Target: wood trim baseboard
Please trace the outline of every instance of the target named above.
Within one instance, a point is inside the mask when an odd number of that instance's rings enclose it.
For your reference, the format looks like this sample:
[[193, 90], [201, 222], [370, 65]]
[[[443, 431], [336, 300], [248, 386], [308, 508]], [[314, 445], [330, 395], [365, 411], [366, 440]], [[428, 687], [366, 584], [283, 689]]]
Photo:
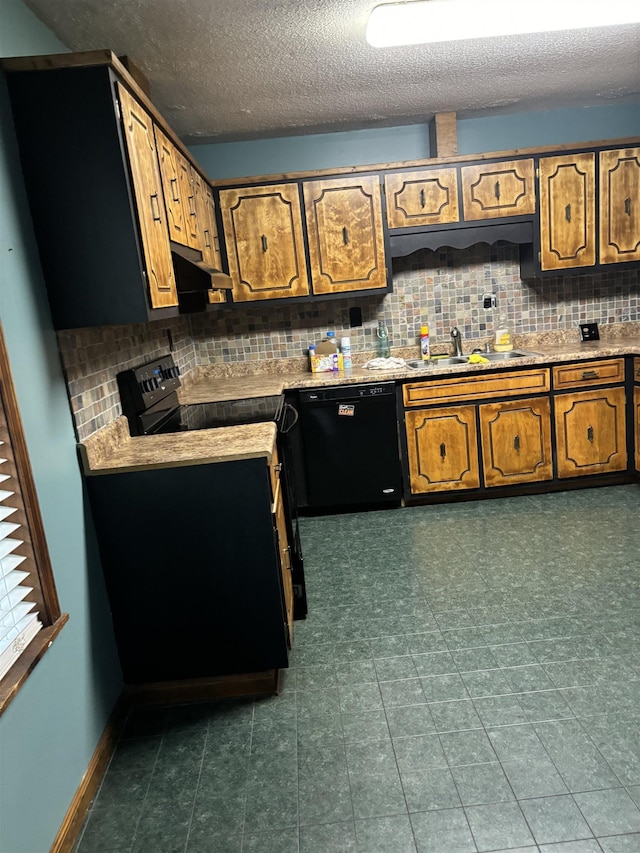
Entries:
[[125, 721], [128, 705], [125, 697], [122, 693], [112, 711], [81, 782], [71, 803], [56, 837], [50, 849], [50, 853], [71, 853], [91, 803], [98, 789]]
[[159, 682], [125, 686], [125, 695], [129, 705], [160, 704], [174, 704], [215, 699], [248, 698], [252, 696], [269, 695], [280, 692], [280, 671], [275, 669], [262, 672], [203, 678], [198, 678], [167, 682]]

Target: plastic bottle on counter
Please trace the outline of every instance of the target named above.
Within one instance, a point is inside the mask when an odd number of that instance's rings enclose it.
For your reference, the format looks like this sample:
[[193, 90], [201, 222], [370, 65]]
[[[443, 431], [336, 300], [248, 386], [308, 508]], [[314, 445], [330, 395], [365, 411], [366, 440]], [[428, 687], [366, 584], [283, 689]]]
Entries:
[[427, 324], [422, 324], [420, 332], [420, 342], [421, 356], [423, 361], [429, 361], [430, 357], [430, 343], [429, 328]]
[[310, 344], [308, 348], [310, 368], [311, 372], [315, 372], [315, 367], [314, 360], [316, 352], [316, 344]]
[[388, 331], [384, 321], [378, 321], [377, 336], [377, 353], [379, 358], [390, 358], [390, 349]]
[[513, 334], [510, 326], [508, 323], [506, 315], [502, 314], [499, 318], [498, 324], [494, 336], [494, 342], [493, 347], [496, 352], [505, 352], [513, 350]]
[[349, 337], [341, 337], [340, 348], [342, 354], [343, 360], [343, 369], [348, 370], [352, 368], [351, 344]]

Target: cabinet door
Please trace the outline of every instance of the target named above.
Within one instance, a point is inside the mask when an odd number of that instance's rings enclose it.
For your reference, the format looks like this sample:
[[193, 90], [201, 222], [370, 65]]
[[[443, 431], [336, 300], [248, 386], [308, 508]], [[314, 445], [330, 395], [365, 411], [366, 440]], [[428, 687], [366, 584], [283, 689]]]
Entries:
[[284, 605], [288, 633], [289, 647], [291, 647], [293, 640], [293, 623], [294, 601], [291, 554], [287, 536], [287, 531], [281, 489], [278, 487], [274, 507], [274, 524], [282, 582]]
[[483, 220], [501, 217], [531, 214], [535, 213], [534, 159], [526, 159], [490, 164], [484, 164], [462, 167], [461, 174], [464, 220]]
[[312, 181], [304, 184], [304, 192], [312, 285], [313, 294], [325, 294], [387, 288], [380, 185], [377, 175], [350, 178]]
[[555, 396], [555, 420], [557, 451], [557, 473], [560, 478], [581, 476], [625, 470], [627, 466], [625, 419], [625, 389], [620, 387]]
[[413, 494], [417, 494], [448, 490], [458, 490], [478, 488], [480, 484], [475, 413], [475, 406], [461, 406], [427, 410], [409, 411], [405, 413], [405, 422], [408, 452], [410, 489]]
[[457, 173], [455, 168], [442, 168], [409, 172], [385, 174], [385, 191], [387, 210], [387, 221], [390, 228], [431, 225], [458, 222], [459, 218]]
[[190, 246], [187, 227], [188, 223], [188, 206], [189, 186], [188, 165], [186, 160], [180, 152], [159, 127], [155, 126], [154, 131], [163, 189], [170, 239], [185, 246]]
[[118, 90], [121, 107], [124, 130], [138, 217], [151, 305], [154, 308], [178, 306], [175, 276], [171, 256], [168, 229], [152, 119], [122, 85], [118, 84]]
[[541, 254], [540, 261], [542, 270], [583, 267], [594, 265], [596, 260], [595, 219], [595, 154], [590, 153], [541, 158], [539, 162], [540, 197], [540, 236]]
[[220, 270], [221, 265], [214, 206], [213, 193], [210, 187], [201, 175], [192, 169], [196, 213], [195, 217], [199, 248], [202, 253], [204, 262], [212, 268]]
[[640, 148], [626, 149], [600, 152], [600, 237], [599, 242], [600, 262], [604, 264], [640, 260]]
[[640, 385], [636, 385], [634, 389], [634, 425], [635, 447], [635, 467], [637, 471], [640, 471]]
[[224, 190], [220, 191], [220, 202], [230, 275], [233, 281], [233, 299], [238, 302], [309, 295], [309, 285], [305, 259], [301, 209], [297, 184], [282, 184], [277, 185]]
[[526, 400], [487, 404], [479, 406], [483, 465], [485, 486], [489, 487], [549, 480], [553, 478], [551, 444], [550, 403], [548, 398], [534, 398]]

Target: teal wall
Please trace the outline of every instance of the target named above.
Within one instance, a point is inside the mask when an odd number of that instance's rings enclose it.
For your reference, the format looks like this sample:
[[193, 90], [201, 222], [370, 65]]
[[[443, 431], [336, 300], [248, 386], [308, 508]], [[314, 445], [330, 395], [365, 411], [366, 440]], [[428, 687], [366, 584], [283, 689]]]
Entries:
[[[0, 719], [0, 850], [4, 853], [48, 853], [121, 690], [121, 678], [93, 532], [85, 510], [82, 485], [66, 391], [25, 196], [11, 121], [5, 79], [0, 76], [0, 313], [61, 606], [70, 615], [69, 622]], [[18, 0], [0, 0], [0, 56], [67, 51]]]
[[[397, 127], [268, 139], [242, 142], [195, 145], [189, 149], [211, 179], [229, 178], [402, 161], [428, 158], [430, 154], [428, 124], [417, 124]], [[521, 148], [640, 136], [640, 100], [631, 103], [497, 116], [489, 118], [461, 119], [457, 121], [458, 152], [462, 155]]]

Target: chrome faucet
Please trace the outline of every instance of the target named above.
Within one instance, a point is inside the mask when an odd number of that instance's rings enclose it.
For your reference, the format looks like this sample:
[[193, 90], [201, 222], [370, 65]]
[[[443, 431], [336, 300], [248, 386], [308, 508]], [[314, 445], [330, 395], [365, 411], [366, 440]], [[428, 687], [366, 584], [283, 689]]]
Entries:
[[451, 338], [453, 349], [452, 355], [457, 356], [462, 356], [461, 334], [458, 328], [454, 327], [451, 331]]

